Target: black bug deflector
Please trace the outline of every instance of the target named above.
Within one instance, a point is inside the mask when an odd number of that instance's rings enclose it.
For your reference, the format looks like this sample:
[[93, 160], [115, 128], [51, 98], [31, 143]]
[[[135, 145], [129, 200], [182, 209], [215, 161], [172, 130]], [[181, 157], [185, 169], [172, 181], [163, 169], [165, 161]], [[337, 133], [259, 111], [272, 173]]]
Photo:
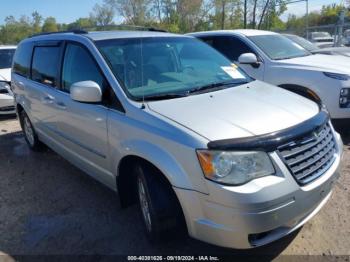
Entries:
[[311, 134], [320, 130], [329, 120], [329, 116], [327, 112], [322, 109], [318, 114], [311, 118], [295, 126], [290, 127], [282, 130], [271, 133], [256, 136], [240, 138], [212, 141], [208, 143], [208, 148], [214, 150], [239, 150], [243, 151], [250, 150], [258, 150], [267, 152], [271, 152], [277, 150], [281, 146], [293, 141], [301, 139]]

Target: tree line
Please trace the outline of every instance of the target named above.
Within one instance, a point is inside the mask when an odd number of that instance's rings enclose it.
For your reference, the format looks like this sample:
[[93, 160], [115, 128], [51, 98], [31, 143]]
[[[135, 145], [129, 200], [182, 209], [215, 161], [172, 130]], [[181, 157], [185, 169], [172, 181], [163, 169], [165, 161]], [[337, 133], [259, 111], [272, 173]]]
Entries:
[[[27, 37], [36, 33], [61, 31], [77, 29], [102, 30], [118, 23], [124, 25], [133, 25], [158, 28], [177, 33], [183, 33], [197, 31], [223, 29], [248, 28], [262, 29], [282, 31], [287, 30], [302, 34], [305, 29], [306, 16], [290, 15], [285, 23], [279, 18], [287, 9], [287, 0], [103, 0], [102, 4], [96, 4], [88, 15], [70, 23], [58, 23], [54, 17], [44, 17], [36, 11], [29, 16], [23, 15], [17, 19], [13, 16], [6, 17], [4, 23], [0, 28], [0, 44], [15, 44]], [[336, 23], [339, 13], [345, 6], [333, 4], [324, 7], [318, 12], [312, 12], [309, 16], [309, 26]]]

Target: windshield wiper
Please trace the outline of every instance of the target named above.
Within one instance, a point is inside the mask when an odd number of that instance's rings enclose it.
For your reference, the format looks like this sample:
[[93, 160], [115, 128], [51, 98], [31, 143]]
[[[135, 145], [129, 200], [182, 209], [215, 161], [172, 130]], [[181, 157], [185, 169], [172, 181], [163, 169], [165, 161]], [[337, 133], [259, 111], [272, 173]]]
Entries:
[[[195, 88], [184, 92], [170, 93], [158, 94], [149, 96], [145, 96], [144, 99], [145, 101], [152, 101], [163, 100], [179, 98], [185, 97], [195, 93], [200, 93], [207, 90], [212, 89], [216, 89], [221, 88], [227, 86], [231, 86], [245, 84], [249, 82], [250, 81], [242, 81], [240, 82], [224, 82], [214, 83], [198, 87]], [[138, 98], [137, 101], [142, 101], [143, 99], [144, 98]]]
[[243, 81], [239, 82], [224, 82], [214, 83], [198, 87], [195, 88], [188, 91], [189, 94], [200, 93], [207, 90], [214, 89], [219, 89], [223, 87], [230, 86], [239, 85], [248, 83], [248, 81]]
[[[160, 94], [149, 96], [145, 96], [144, 100], [147, 101], [151, 101], [164, 100], [178, 98], [189, 96], [188, 95], [187, 91], [186, 93], [172, 93]], [[141, 101], [142, 101], [142, 98], [137, 99]]]

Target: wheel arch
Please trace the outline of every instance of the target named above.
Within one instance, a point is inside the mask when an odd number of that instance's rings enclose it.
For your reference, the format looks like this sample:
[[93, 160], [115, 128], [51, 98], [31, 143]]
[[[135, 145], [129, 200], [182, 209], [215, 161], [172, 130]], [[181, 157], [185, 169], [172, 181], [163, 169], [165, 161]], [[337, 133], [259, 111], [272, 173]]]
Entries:
[[279, 87], [300, 95], [309, 99], [319, 104], [322, 103], [322, 99], [320, 97], [316, 92], [309, 88], [301, 85], [291, 84], [280, 84]]
[[127, 155], [122, 158], [118, 165], [117, 171], [116, 182], [116, 186], [120, 201], [122, 207], [127, 207], [135, 203], [136, 189], [135, 184], [136, 186], [136, 177], [133, 171], [133, 166], [139, 165], [143, 168], [150, 170], [159, 174], [159, 179], [161, 180], [172, 188], [173, 185], [168, 176], [164, 174], [164, 173], [158, 166], [147, 159], [137, 155]]
[[22, 105], [18, 103], [17, 102], [16, 108], [18, 113], [22, 112], [24, 109]]

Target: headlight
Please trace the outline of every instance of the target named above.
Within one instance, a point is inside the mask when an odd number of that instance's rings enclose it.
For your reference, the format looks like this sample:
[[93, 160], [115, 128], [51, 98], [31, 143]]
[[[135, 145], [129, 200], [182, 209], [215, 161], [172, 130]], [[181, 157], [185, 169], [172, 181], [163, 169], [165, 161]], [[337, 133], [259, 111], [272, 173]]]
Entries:
[[337, 80], [346, 81], [350, 79], [350, 76], [345, 74], [333, 73], [328, 72], [324, 72], [322, 73], [326, 76]]
[[0, 82], [0, 94], [8, 94], [10, 91], [10, 86], [7, 82], [1, 81]]
[[220, 183], [230, 185], [240, 185], [257, 178], [274, 174], [275, 172], [274, 168], [268, 155], [264, 152], [239, 152], [199, 150], [197, 152], [198, 158], [204, 174], [207, 179]]
[[339, 99], [339, 104], [340, 108], [349, 108], [350, 106], [350, 88], [343, 88], [342, 90], [341, 88]]

